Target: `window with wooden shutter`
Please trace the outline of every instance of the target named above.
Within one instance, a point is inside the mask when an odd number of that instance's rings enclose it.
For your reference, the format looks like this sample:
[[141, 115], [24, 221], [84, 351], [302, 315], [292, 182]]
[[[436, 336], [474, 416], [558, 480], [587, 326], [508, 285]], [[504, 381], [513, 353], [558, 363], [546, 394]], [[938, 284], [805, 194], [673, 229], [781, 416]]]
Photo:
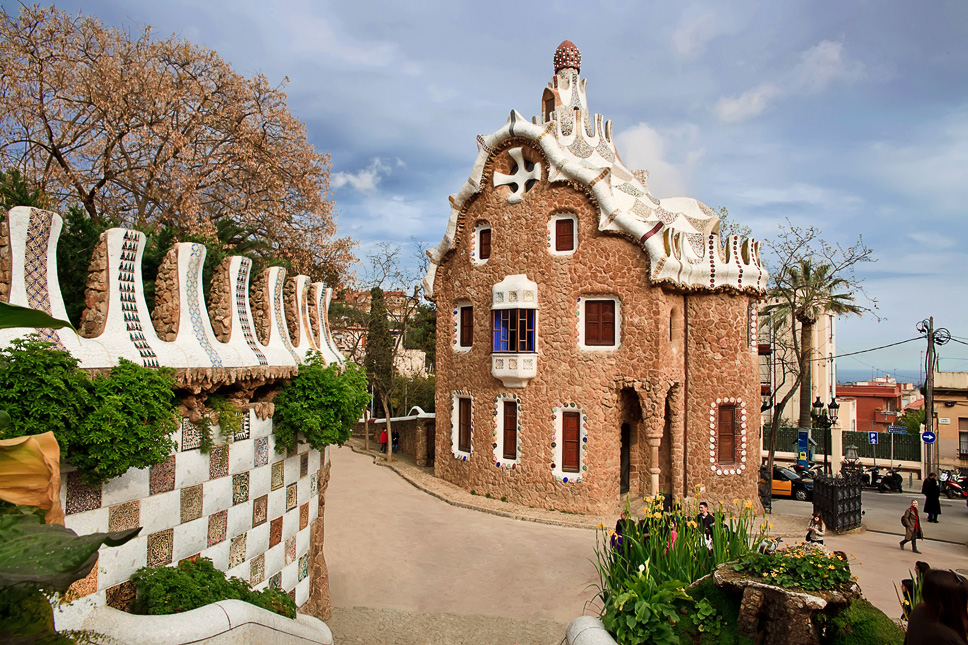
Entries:
[[459, 344], [463, 347], [471, 347], [473, 340], [473, 306], [465, 306], [460, 308], [460, 327]]
[[459, 405], [458, 416], [458, 450], [465, 452], [470, 452], [471, 448], [471, 400], [466, 398], [461, 398], [457, 400]]
[[565, 472], [571, 472], [575, 473], [579, 472], [580, 466], [580, 414], [577, 412], [564, 412], [562, 420], [562, 470]]
[[535, 351], [535, 309], [497, 309], [492, 311], [493, 352], [527, 353]]
[[615, 346], [615, 300], [585, 300], [584, 319], [585, 335], [584, 344], [590, 346]]
[[517, 459], [517, 415], [518, 407], [516, 402], [504, 401], [503, 406], [503, 458], [512, 460]]
[[719, 463], [724, 464], [735, 464], [736, 431], [735, 416], [735, 406], [731, 405], [720, 405], [718, 412], [719, 421], [718, 426], [718, 447]]
[[486, 228], [479, 231], [479, 259], [484, 260], [489, 259], [491, 252], [491, 229]]
[[555, 221], [555, 251], [571, 251], [575, 249], [574, 238], [574, 220], [570, 219], [559, 219]]

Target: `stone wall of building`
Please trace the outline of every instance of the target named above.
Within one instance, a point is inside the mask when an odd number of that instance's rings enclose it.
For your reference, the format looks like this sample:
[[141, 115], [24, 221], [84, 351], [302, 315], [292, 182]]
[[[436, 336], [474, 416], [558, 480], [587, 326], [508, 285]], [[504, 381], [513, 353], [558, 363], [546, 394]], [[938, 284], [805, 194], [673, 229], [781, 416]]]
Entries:
[[155, 283], [155, 305], [151, 313], [152, 322], [159, 339], [169, 342], [174, 341], [177, 337], [179, 329], [179, 301], [178, 278], [178, 256], [176, 248], [172, 248], [166, 254], [159, 267]]
[[[434, 437], [435, 417], [433, 413], [416, 416], [391, 418], [391, 429], [400, 433], [399, 446], [399, 453], [413, 457], [417, 466], [433, 466], [432, 456], [433, 448], [430, 444]], [[362, 437], [368, 428], [370, 435], [371, 448], [379, 449], [379, 436], [386, 426], [386, 419], [376, 419], [366, 423], [358, 423], [354, 428], [353, 434]]]

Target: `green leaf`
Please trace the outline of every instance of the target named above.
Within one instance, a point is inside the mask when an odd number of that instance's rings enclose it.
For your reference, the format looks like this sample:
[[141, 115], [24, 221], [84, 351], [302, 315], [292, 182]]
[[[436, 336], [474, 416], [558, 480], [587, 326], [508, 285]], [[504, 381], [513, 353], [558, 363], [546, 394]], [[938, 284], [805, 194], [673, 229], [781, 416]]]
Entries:
[[45, 312], [0, 301], [0, 329], [21, 328], [53, 329], [68, 328], [76, 332], [76, 330], [70, 322], [54, 318]]
[[65, 592], [72, 583], [88, 575], [97, 562], [97, 552], [101, 545], [118, 546], [134, 538], [140, 531], [141, 527], [114, 533], [96, 533], [79, 537], [74, 531], [57, 524], [43, 524], [36, 515], [12, 514], [0, 516], [0, 589], [12, 587], [43, 587]]

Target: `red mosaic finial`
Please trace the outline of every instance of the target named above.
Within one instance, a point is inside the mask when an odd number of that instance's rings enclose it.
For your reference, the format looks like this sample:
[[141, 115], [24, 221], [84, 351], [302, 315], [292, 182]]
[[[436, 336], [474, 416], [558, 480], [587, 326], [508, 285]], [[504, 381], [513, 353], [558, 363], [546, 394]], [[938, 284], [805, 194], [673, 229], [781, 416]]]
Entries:
[[577, 71], [580, 71], [581, 55], [577, 47], [570, 40], [564, 40], [558, 47], [554, 56], [554, 68], [556, 73], [565, 68], [573, 68]]

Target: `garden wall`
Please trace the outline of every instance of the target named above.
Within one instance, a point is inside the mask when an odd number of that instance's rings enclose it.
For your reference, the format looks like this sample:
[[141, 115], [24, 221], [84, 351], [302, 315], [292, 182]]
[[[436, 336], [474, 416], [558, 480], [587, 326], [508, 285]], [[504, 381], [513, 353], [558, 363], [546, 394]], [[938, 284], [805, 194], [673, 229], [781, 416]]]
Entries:
[[[433, 466], [433, 460], [435, 417], [435, 413], [424, 413], [416, 415], [405, 417], [391, 418], [391, 429], [400, 432], [399, 452], [413, 457], [417, 466]], [[354, 427], [353, 435], [363, 437], [365, 430], [369, 429], [371, 448], [379, 450], [379, 437], [386, 425], [386, 419], [373, 419], [366, 423], [359, 423]]]

